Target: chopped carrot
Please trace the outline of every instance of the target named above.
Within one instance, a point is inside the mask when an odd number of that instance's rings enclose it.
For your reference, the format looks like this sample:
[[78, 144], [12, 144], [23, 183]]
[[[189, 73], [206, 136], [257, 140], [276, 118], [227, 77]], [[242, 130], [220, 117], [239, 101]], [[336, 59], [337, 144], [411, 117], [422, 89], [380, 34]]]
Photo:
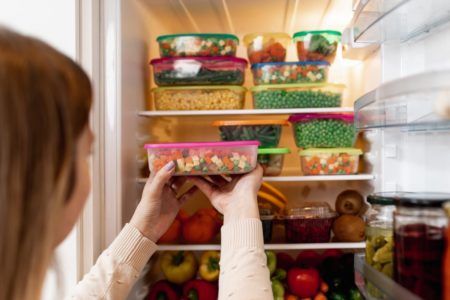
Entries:
[[315, 300], [327, 300], [327, 297], [321, 292], [320, 292], [312, 299]]
[[323, 281], [322, 281], [320, 285], [320, 291], [324, 293], [327, 293], [329, 289], [329, 287], [327, 283]]

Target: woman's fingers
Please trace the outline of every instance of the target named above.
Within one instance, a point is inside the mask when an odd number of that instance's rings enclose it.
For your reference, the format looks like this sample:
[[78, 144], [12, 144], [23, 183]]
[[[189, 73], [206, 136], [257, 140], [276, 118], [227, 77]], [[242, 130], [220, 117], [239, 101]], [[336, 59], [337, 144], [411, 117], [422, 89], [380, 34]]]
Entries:
[[187, 200], [188, 201], [199, 189], [194, 185], [185, 192], [178, 200], [181, 208]]
[[201, 177], [193, 176], [191, 177], [189, 177], [188, 180], [189, 181], [193, 184], [202, 192], [209, 198], [210, 198], [215, 190], [215, 188], [213, 184], [209, 182], [205, 179]]
[[162, 192], [165, 184], [169, 182], [170, 179], [174, 173], [175, 169], [175, 165], [173, 161], [172, 161], [167, 164], [161, 169], [157, 172], [151, 175], [145, 187], [146, 189], [148, 184], [149, 193], [154, 194], [152, 195], [157, 195]]

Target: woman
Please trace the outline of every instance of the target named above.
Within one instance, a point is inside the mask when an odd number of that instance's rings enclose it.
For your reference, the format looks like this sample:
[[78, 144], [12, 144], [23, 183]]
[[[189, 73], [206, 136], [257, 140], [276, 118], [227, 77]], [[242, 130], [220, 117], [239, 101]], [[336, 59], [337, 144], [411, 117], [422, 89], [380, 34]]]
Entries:
[[[88, 77], [74, 62], [44, 43], [0, 28], [0, 271], [0, 300], [38, 299], [40, 294], [47, 269], [55, 248], [72, 230], [88, 196], [90, 188], [88, 159], [93, 138], [88, 122], [92, 96], [91, 86]], [[155, 243], [170, 225], [183, 203], [189, 199], [195, 190], [188, 192], [177, 200], [176, 191], [187, 179], [172, 177], [175, 166], [170, 162], [165, 168], [150, 178], [145, 186], [142, 198], [133, 216], [107, 250], [103, 252], [92, 269], [76, 287], [71, 297], [77, 299], [124, 299], [148, 260], [157, 248]], [[256, 196], [263, 172], [259, 168], [250, 174], [219, 187], [198, 178], [189, 179], [208, 196], [214, 206], [224, 214], [224, 225], [222, 229], [222, 248], [220, 292], [220, 299], [271, 299], [269, 275], [263, 250], [261, 223], [258, 218]], [[257, 287], [250, 295], [244, 295], [239, 287], [250, 286], [250, 282]]]

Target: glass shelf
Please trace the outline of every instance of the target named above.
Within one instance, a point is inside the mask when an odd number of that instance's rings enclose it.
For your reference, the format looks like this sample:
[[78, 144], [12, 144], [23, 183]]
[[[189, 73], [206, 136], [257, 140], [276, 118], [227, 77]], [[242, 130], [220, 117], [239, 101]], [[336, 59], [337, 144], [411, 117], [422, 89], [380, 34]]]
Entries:
[[421, 0], [370, 0], [360, 2], [357, 8], [351, 25], [354, 41], [360, 43], [380, 43], [392, 40], [397, 40], [401, 42], [406, 42], [445, 24], [450, 24], [450, 1], [446, 0], [435, 0], [431, 1]]
[[[398, 284], [394, 281], [366, 263], [364, 254], [355, 254], [354, 264], [355, 270], [355, 282], [358, 287], [365, 298], [370, 300], [375, 299], [397, 299], [420, 300], [422, 299]], [[373, 292], [369, 294], [366, 284], [368, 282], [378, 289], [375, 297]]]
[[374, 90], [363, 96], [355, 102], [355, 125], [358, 130], [366, 130], [378, 128], [403, 127], [407, 131], [427, 131], [450, 130], [450, 120], [445, 117], [446, 103], [448, 103], [450, 98], [450, 70], [422, 73], [386, 83]]

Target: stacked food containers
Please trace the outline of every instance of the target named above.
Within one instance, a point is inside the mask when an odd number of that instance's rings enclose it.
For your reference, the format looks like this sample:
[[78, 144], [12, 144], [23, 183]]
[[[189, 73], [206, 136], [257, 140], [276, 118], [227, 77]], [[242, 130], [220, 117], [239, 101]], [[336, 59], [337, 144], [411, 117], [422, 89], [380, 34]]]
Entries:
[[233, 109], [243, 109], [245, 100], [245, 90], [242, 86], [245, 78], [246, 60], [235, 57], [239, 41], [236, 36], [229, 34], [179, 34], [175, 35], [167, 35], [158, 37], [161, 58], [152, 60], [151, 65], [153, 66], [154, 80], [159, 87], [153, 90], [154, 105], [156, 110], [210, 110]]

